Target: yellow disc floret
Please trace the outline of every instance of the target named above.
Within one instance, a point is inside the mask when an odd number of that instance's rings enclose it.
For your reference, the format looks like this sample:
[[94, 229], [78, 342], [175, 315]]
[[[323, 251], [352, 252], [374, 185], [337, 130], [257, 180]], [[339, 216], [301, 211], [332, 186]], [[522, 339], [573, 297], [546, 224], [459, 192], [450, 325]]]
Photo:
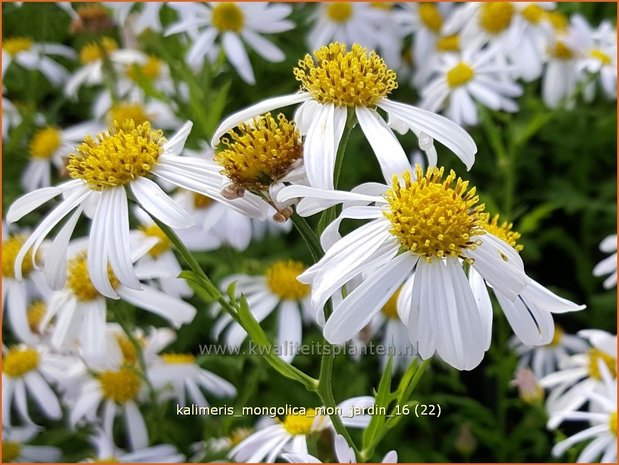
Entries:
[[430, 261], [434, 257], [463, 257], [462, 252], [466, 249], [475, 249], [478, 244], [473, 238], [483, 234], [483, 204], [478, 204], [479, 199], [474, 188], [468, 189], [468, 182], [456, 177], [453, 171], [443, 180], [444, 168], [429, 167], [425, 175], [418, 164], [415, 169], [415, 180], [411, 179], [410, 171], [403, 174], [404, 187], [395, 176], [391, 187], [385, 194], [390, 208], [384, 213], [392, 225], [390, 232], [399, 239], [402, 246]]
[[10, 463], [15, 461], [20, 456], [22, 447], [20, 443], [15, 441], [2, 441], [2, 463]]
[[119, 186], [127, 184], [139, 177], [148, 175], [157, 163], [159, 156], [163, 151], [163, 146], [165, 139], [161, 130], [153, 130], [149, 122], [137, 125], [130, 119], [123, 126], [116, 124], [107, 132], [103, 132], [95, 138], [87, 136], [81, 144], [77, 146], [75, 152], [69, 155], [67, 169], [71, 177], [83, 180], [92, 190], [102, 190], [106, 188]]
[[475, 72], [473, 68], [464, 62], [460, 62], [447, 72], [446, 76], [447, 84], [452, 88], [458, 87], [463, 85], [467, 83], [474, 78]]
[[243, 123], [227, 133], [221, 140], [221, 148], [215, 155], [214, 160], [223, 167], [222, 173], [233, 181], [235, 185], [251, 190], [259, 191], [268, 189], [271, 184], [285, 175], [302, 155], [301, 137], [294, 123], [287, 120], [283, 114], [279, 114], [277, 120], [268, 113], [255, 119], [250, 123]]
[[429, 29], [437, 34], [439, 32], [443, 24], [443, 18], [439, 9], [437, 5], [433, 3], [420, 3], [418, 7], [418, 13], [422, 23]]
[[138, 360], [136, 349], [134, 345], [130, 339], [126, 335], [122, 334], [118, 334], [114, 336], [122, 355], [124, 363], [128, 365], [134, 365]]
[[114, 127], [115, 122], [121, 127], [131, 120], [137, 125], [140, 125], [149, 121], [150, 118], [141, 104], [125, 102], [118, 102], [111, 107], [107, 115], [107, 123], [109, 127]]
[[612, 64], [612, 60], [610, 56], [606, 53], [603, 51], [599, 49], [594, 49], [590, 51], [590, 56], [595, 59], [602, 63], [604, 65], [610, 65]]
[[141, 386], [141, 380], [138, 374], [132, 369], [128, 367], [124, 367], [117, 371], [105, 370], [98, 377], [103, 397], [106, 399], [111, 400], [119, 404], [123, 404], [136, 398]]
[[195, 356], [189, 353], [166, 353], [161, 355], [163, 361], [169, 364], [191, 364], [195, 363]]
[[213, 204], [214, 200], [211, 198], [204, 195], [198, 193], [192, 192], [193, 198], [193, 202], [194, 208], [198, 209], [202, 209], [207, 208]]
[[240, 32], [245, 24], [245, 17], [243, 11], [234, 3], [219, 3], [212, 7], [212, 25], [221, 32], [231, 31], [232, 32]]
[[[67, 269], [67, 281], [66, 285], [71, 291], [76, 298], [80, 301], [90, 301], [100, 296], [99, 291], [95, 288], [90, 279], [88, 271], [87, 256], [84, 252], [68, 262]], [[108, 278], [112, 287], [116, 288], [120, 283], [112, 271], [110, 266], [108, 266]]]
[[539, 6], [535, 4], [531, 4], [526, 7], [520, 12], [522, 17], [529, 22], [533, 24], [538, 24], [544, 17], [545, 11]]
[[549, 11], [544, 14], [546, 19], [554, 29], [555, 31], [559, 32], [563, 32], [567, 31], [569, 25], [569, 21], [567, 16], [561, 12], [555, 11]]
[[517, 243], [521, 236], [521, 234], [512, 230], [513, 224], [506, 221], [500, 222], [500, 217], [498, 214], [491, 218], [489, 214], [483, 214], [485, 222], [484, 227], [486, 231], [504, 241], [514, 248], [518, 252], [522, 250], [523, 246]]
[[12, 378], [19, 378], [36, 369], [39, 365], [40, 359], [38, 351], [35, 349], [27, 347], [15, 347], [10, 349], [4, 354], [2, 368], [3, 372], [8, 376]]
[[146, 62], [142, 64], [135, 63], [128, 67], [126, 71], [127, 76], [131, 79], [137, 81], [139, 77], [151, 80], [155, 79], [160, 76], [161, 70], [161, 61], [157, 57], [153, 56], [149, 56]]
[[163, 253], [171, 249], [171, 242], [167, 235], [155, 224], [145, 227], [141, 228], [145, 235], [156, 238], [160, 241], [154, 245], [149, 251], [149, 255], [155, 258], [159, 256]]
[[357, 44], [353, 44], [349, 52], [343, 43], [332, 43], [314, 52], [313, 57], [307, 53], [294, 70], [295, 78], [300, 81], [303, 89], [309, 92], [314, 99], [322, 103], [331, 103], [341, 107], [353, 107], [358, 106], [373, 107], [383, 98], [398, 86], [396, 73], [387, 67], [383, 59], [378, 56], [374, 51], [369, 52], [363, 47]]
[[490, 2], [480, 5], [479, 24], [482, 29], [491, 34], [498, 34], [507, 29], [511, 22], [514, 12], [514, 7], [512, 3], [506, 2]]
[[297, 277], [307, 269], [301, 262], [290, 260], [276, 262], [266, 270], [266, 281], [269, 288], [274, 294], [285, 300], [298, 300], [307, 296], [310, 290], [309, 286], [298, 281]]
[[344, 23], [349, 20], [353, 13], [353, 7], [350, 3], [342, 2], [337, 2], [335, 3], [328, 3], [326, 7], [326, 12], [327, 16], [331, 21], [339, 23]]
[[305, 414], [289, 415], [284, 419], [283, 424], [284, 427], [287, 432], [292, 435], [308, 435], [312, 432], [312, 428], [316, 414], [316, 409], [310, 408], [305, 411]]
[[80, 61], [84, 64], [88, 64], [103, 59], [104, 55], [108, 54], [118, 49], [118, 45], [112, 38], [104, 37], [100, 43], [94, 42], [89, 43], [82, 48], [80, 52]]
[[29, 50], [32, 48], [33, 43], [32, 39], [23, 37], [14, 37], [12, 38], [4, 39], [2, 46], [3, 50], [7, 52], [9, 55], [14, 56], [21, 52]]
[[547, 344], [551, 347], [556, 347], [560, 345], [563, 339], [563, 337], [565, 333], [563, 329], [558, 324], [557, 326], [556, 324], [554, 333], [553, 338], [549, 344]]
[[62, 141], [61, 133], [58, 129], [51, 127], [43, 128], [36, 131], [29, 145], [29, 150], [31, 157], [39, 159], [49, 159], [58, 149], [61, 145]]
[[452, 35], [448, 36], [439, 37], [436, 42], [436, 46], [437, 50], [445, 52], [456, 51], [460, 51], [460, 39], [458, 35]]
[[609, 428], [612, 433], [616, 436], [617, 436], [617, 411], [615, 410], [610, 414], [609, 419]]
[[398, 319], [399, 317], [397, 309], [397, 302], [399, 294], [400, 294], [401, 288], [393, 294], [382, 308], [381, 311], [384, 316], [390, 319]]
[[574, 51], [564, 42], [559, 40], [555, 42], [554, 46], [551, 47], [550, 52], [553, 57], [560, 60], [571, 60], [574, 56]]
[[[7, 239], [2, 241], [2, 276], [8, 278], [15, 278], [15, 261], [26, 240], [26, 237], [21, 235], [12, 235]], [[22, 277], [26, 277], [33, 269], [32, 256], [30, 249], [26, 254], [22, 262]]]
[[588, 353], [589, 356], [588, 371], [589, 376], [595, 379], [601, 380], [602, 376], [600, 370], [600, 361], [605, 364], [608, 370], [613, 377], [616, 377], [616, 365], [617, 361], [613, 356], [599, 349], [595, 348], [591, 348]]
[[47, 311], [47, 305], [44, 301], [40, 300], [36, 300], [29, 305], [27, 309], [27, 320], [30, 330], [35, 333], [38, 333], [40, 324], [45, 316]]

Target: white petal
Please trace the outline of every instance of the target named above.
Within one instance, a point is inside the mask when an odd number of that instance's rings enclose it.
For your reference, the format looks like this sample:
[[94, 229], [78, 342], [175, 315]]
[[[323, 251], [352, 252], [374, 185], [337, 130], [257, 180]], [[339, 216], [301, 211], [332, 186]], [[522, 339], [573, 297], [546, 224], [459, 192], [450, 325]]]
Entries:
[[193, 124], [191, 121], [187, 121], [163, 146], [165, 153], [169, 155], [176, 156], [180, 155], [188, 137], [191, 131]]
[[155, 183], [147, 178], [142, 177], [137, 179], [130, 184], [132, 192], [135, 194], [137, 200], [142, 208], [170, 227], [177, 229], [187, 228], [193, 225], [193, 218], [173, 200]]
[[529, 345], [542, 345], [550, 342], [554, 334], [554, 325], [551, 313], [545, 310], [538, 309], [534, 306], [527, 306], [520, 296], [515, 300], [511, 301], [495, 289], [495, 294], [514, 332], [523, 343]]
[[311, 186], [329, 190], [334, 189], [333, 176], [335, 165], [336, 153], [343, 131], [346, 118], [346, 110], [335, 107], [332, 103], [323, 104], [318, 114], [310, 126], [305, 141], [303, 158], [308, 180]]
[[128, 439], [130, 446], [133, 450], [146, 448], [148, 445], [148, 434], [144, 420], [135, 402], [129, 401], [124, 405], [126, 423], [128, 434]]
[[62, 288], [65, 283], [67, 275], [67, 250], [69, 243], [77, 222], [84, 208], [79, 206], [62, 228], [57, 235], [49, 248], [45, 258], [45, 267], [44, 272], [47, 282], [51, 289], [57, 290]]
[[56, 395], [39, 373], [35, 372], [31, 372], [24, 377], [28, 389], [39, 406], [48, 418], [55, 419], [60, 419], [62, 416], [61, 408]]
[[109, 231], [110, 225], [110, 218], [114, 213], [113, 196], [108, 192], [104, 191], [99, 197], [97, 206], [93, 220], [91, 225], [87, 256], [88, 273], [93, 286], [103, 295], [110, 298], [117, 299], [118, 297], [117, 293], [111, 285], [108, 274], [108, 261], [110, 242], [112, 234]]
[[485, 341], [484, 350], [488, 350], [491, 342], [492, 332], [493, 311], [489, 293], [485, 283], [480, 274], [472, 267], [469, 270], [469, 283], [479, 310], [482, 327], [482, 331], [481, 331]]
[[250, 84], [255, 84], [255, 79], [252, 67], [248, 55], [240, 38], [235, 33], [227, 31], [223, 33], [222, 45], [227, 57], [244, 81]]
[[242, 34], [246, 41], [261, 57], [270, 62], [282, 62], [285, 58], [285, 54], [281, 49], [260, 35], [250, 30], [245, 30]]
[[138, 291], [120, 286], [118, 292], [122, 299], [139, 307], [150, 311], [164, 318], [177, 328], [186, 323], [192, 321], [196, 313], [196, 309], [188, 303], [165, 294], [149, 286], [144, 286], [143, 291]]
[[289, 363], [292, 361], [302, 341], [302, 324], [301, 317], [298, 306], [295, 301], [282, 301], [278, 314], [278, 329], [277, 342], [281, 347], [281, 353], [280, 357], [285, 361]]

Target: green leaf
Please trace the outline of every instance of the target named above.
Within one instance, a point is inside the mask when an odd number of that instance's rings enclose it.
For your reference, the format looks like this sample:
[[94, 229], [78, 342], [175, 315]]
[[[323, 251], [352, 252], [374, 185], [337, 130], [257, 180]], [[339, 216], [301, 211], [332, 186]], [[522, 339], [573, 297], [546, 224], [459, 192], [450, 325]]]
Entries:
[[543, 203], [532, 210], [521, 218], [518, 226], [517, 231], [523, 234], [534, 232], [539, 228], [541, 222], [557, 209], [557, 205], [550, 203]]

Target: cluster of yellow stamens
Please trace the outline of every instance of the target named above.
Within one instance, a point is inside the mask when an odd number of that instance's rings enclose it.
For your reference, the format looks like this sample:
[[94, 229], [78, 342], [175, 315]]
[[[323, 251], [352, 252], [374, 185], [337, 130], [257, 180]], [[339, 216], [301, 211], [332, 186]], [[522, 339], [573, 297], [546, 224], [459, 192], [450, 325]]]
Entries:
[[[99, 291], [95, 288], [90, 279], [88, 271], [87, 257], [86, 253], [82, 253], [68, 262], [67, 281], [66, 285], [71, 291], [78, 301], [90, 301], [100, 296]], [[119, 282], [108, 264], [108, 278], [113, 289], [119, 286]]]
[[152, 224], [152, 225], [141, 228], [145, 235], [157, 238], [159, 242], [154, 245], [149, 251], [149, 255], [155, 258], [160, 256], [163, 253], [170, 250], [172, 244], [170, 240], [166, 234], [156, 224]]
[[569, 25], [569, 21], [566, 15], [560, 12], [556, 11], [549, 11], [545, 13], [545, 18], [550, 24], [553, 27], [555, 31], [559, 32], [563, 32], [567, 31]]
[[550, 47], [550, 52], [553, 57], [560, 60], [569, 60], [574, 57], [574, 53], [572, 49], [564, 42], [560, 40], [557, 40], [554, 45]]
[[545, 10], [539, 6], [535, 4], [531, 4], [521, 10], [520, 14], [524, 19], [533, 24], [538, 24], [544, 19], [545, 15]]
[[399, 239], [402, 246], [430, 261], [434, 257], [463, 257], [462, 252], [467, 249], [475, 249], [479, 243], [472, 238], [484, 234], [484, 219], [483, 215], [484, 205], [479, 203], [475, 188], [468, 189], [468, 182], [458, 178], [453, 170], [443, 180], [444, 168], [429, 167], [425, 174], [418, 164], [415, 169], [415, 180], [412, 179], [410, 172], [403, 173], [404, 186], [395, 176], [391, 188], [384, 194], [390, 208], [384, 214], [392, 225], [390, 232]]
[[107, 123], [110, 128], [114, 127], [115, 123], [122, 127], [122, 126], [132, 119], [137, 126], [149, 121], [150, 118], [141, 104], [125, 102], [117, 102], [109, 109], [107, 116]]
[[443, 18], [441, 13], [437, 5], [433, 3], [420, 3], [418, 6], [418, 14], [421, 21], [427, 28], [436, 33], [440, 32], [443, 24]]
[[142, 64], [135, 63], [128, 67], [126, 71], [127, 76], [134, 81], [136, 81], [140, 78], [151, 80], [153, 80], [160, 76], [161, 68], [161, 61], [157, 57], [153, 56], [149, 56], [146, 62]]
[[616, 436], [617, 436], [617, 411], [615, 410], [610, 414], [609, 419], [609, 428], [612, 433]]
[[24, 37], [14, 37], [12, 38], [8, 38], [3, 40], [2, 49], [6, 51], [9, 55], [14, 56], [21, 52], [29, 50], [32, 48], [33, 43], [32, 39]]
[[112, 39], [108, 37], [104, 37], [100, 43], [94, 42], [87, 44], [80, 50], [80, 61], [84, 64], [88, 64], [103, 59], [104, 56], [118, 49], [118, 44]]
[[106, 370], [99, 374], [98, 379], [102, 392], [104, 398], [115, 402], [118, 404], [123, 404], [136, 398], [141, 386], [142, 382], [137, 372], [133, 369], [129, 367], [124, 367], [116, 371]]
[[84, 139], [83, 143], [76, 147], [75, 152], [69, 155], [67, 169], [71, 177], [83, 180], [92, 190], [97, 190], [124, 185], [139, 177], [147, 175], [157, 163], [159, 156], [163, 151], [163, 146], [165, 139], [161, 130], [153, 130], [149, 122], [137, 125], [130, 119], [123, 125], [116, 124], [109, 131], [99, 134], [96, 139], [88, 136]]
[[36, 300], [29, 305], [27, 311], [27, 320], [30, 330], [35, 333], [38, 333], [40, 324], [45, 316], [47, 311], [47, 305], [44, 301], [40, 300]]
[[130, 339], [126, 335], [122, 334], [118, 334], [114, 336], [122, 355], [124, 363], [128, 365], [134, 365], [138, 360], [136, 349], [134, 345]]
[[22, 447], [19, 442], [11, 441], [2, 441], [2, 463], [9, 463], [13, 462], [20, 456]]
[[491, 34], [499, 34], [510, 26], [515, 10], [513, 4], [508, 2], [489, 2], [481, 5], [479, 15], [479, 24], [483, 30]]
[[588, 353], [589, 356], [588, 371], [589, 376], [596, 379], [601, 380], [602, 376], [600, 370], [599, 364], [600, 360], [608, 369], [609, 373], [614, 377], [616, 377], [616, 359], [611, 355], [599, 349], [595, 348], [591, 348]]
[[2, 371], [8, 376], [12, 378], [19, 378], [32, 371], [38, 368], [40, 360], [39, 354], [36, 349], [27, 347], [13, 347], [3, 356]]
[[254, 119], [252, 123], [242, 123], [234, 129], [229, 131], [221, 140], [221, 149], [214, 155], [214, 160], [223, 167], [222, 173], [234, 182], [236, 186], [252, 191], [260, 191], [267, 190], [269, 186], [287, 173], [302, 155], [302, 145], [300, 135], [293, 121], [288, 121], [282, 113], [278, 115], [277, 120], [268, 113]]
[[612, 60], [610, 56], [606, 53], [603, 51], [599, 49], [594, 49], [589, 52], [589, 53], [591, 57], [597, 60], [604, 65], [610, 65], [612, 64]]
[[195, 363], [195, 355], [188, 353], [166, 353], [161, 355], [162, 360], [169, 364], [191, 364]]
[[458, 63], [446, 73], [446, 79], [447, 83], [450, 88], [455, 88], [463, 85], [469, 82], [475, 76], [475, 72], [473, 68], [469, 65], [463, 62]]
[[350, 3], [342, 2], [336, 2], [332, 3], [326, 3], [326, 14], [329, 19], [334, 22], [339, 23], [344, 23], [349, 20], [353, 13], [353, 7]]
[[332, 43], [314, 52], [313, 57], [307, 53], [294, 70], [295, 78], [301, 82], [302, 88], [310, 93], [314, 99], [322, 103], [331, 103], [341, 107], [353, 107], [358, 106], [373, 107], [383, 98], [398, 86], [396, 73], [387, 67], [383, 59], [373, 51], [369, 52], [363, 47], [357, 44], [353, 44], [349, 52], [343, 43]]
[[36, 131], [29, 145], [29, 150], [31, 157], [38, 159], [49, 159], [58, 149], [62, 142], [61, 132], [57, 129], [52, 127], [46, 127]]
[[307, 296], [310, 290], [309, 286], [298, 281], [297, 277], [305, 271], [306, 267], [301, 262], [290, 260], [286, 260], [276, 262], [268, 268], [265, 274], [268, 287], [274, 294], [285, 300], [298, 300]]
[[398, 319], [399, 317], [397, 309], [397, 302], [401, 289], [400, 288], [392, 295], [382, 308], [381, 311], [386, 318], [393, 319]]
[[[2, 241], [2, 276], [8, 278], [15, 278], [15, 261], [19, 252], [26, 241], [26, 237], [21, 235], [12, 235], [7, 239]], [[31, 252], [29, 250], [25, 256], [22, 263], [22, 277], [26, 277], [33, 269], [32, 258]]]
[[310, 408], [306, 410], [305, 414], [291, 415], [286, 416], [286, 417], [282, 423], [287, 432], [292, 435], [308, 435], [312, 432], [312, 428], [316, 415], [316, 409]]
[[521, 234], [512, 230], [514, 224], [506, 221], [500, 222], [500, 215], [497, 214], [492, 217], [487, 213], [483, 215], [485, 223], [484, 228], [486, 231], [501, 239], [513, 247], [518, 252], [522, 250], [523, 246], [517, 243], [521, 236]]
[[211, 20], [213, 26], [221, 32], [231, 31], [232, 32], [240, 32], [245, 24], [245, 17], [243, 11], [234, 3], [220, 3], [213, 6]]
[[455, 51], [460, 51], [460, 36], [456, 35], [447, 36], [439, 37], [436, 42], [436, 47], [438, 51], [446, 52]]

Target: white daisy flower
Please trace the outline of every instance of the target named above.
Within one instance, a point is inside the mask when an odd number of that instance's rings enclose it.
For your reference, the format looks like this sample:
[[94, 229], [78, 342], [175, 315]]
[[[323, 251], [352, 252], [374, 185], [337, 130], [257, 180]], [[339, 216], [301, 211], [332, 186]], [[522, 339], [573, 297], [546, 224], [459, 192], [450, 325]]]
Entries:
[[9, 428], [5, 426], [2, 432], [2, 463], [26, 463], [31, 462], [48, 463], [61, 461], [62, 452], [58, 447], [39, 445], [34, 445], [28, 444], [37, 434], [39, 430], [36, 426], [30, 425], [18, 428]]
[[[283, 453], [300, 454], [308, 454], [307, 443], [307, 437], [333, 427], [330, 418], [320, 414], [313, 408], [300, 408], [299, 413], [286, 416], [284, 420], [275, 423], [258, 430], [242, 441], [230, 452], [229, 457], [237, 462], [255, 463], [262, 462], [271, 463]], [[337, 405], [342, 410], [341, 420], [346, 427], [363, 428], [369, 424], [370, 416], [362, 414], [354, 414], [357, 410], [371, 407], [375, 404], [374, 397], [354, 397]]]
[[2, 77], [4, 77], [6, 71], [11, 63], [15, 63], [29, 70], [38, 70], [54, 85], [59, 85], [66, 81], [69, 75], [68, 71], [62, 66], [48, 56], [57, 56], [72, 59], [76, 57], [75, 51], [71, 48], [64, 45], [52, 43], [35, 43], [32, 39], [23, 37], [5, 38], [2, 44]]
[[104, 102], [100, 100], [95, 103], [96, 107], [93, 111], [95, 119], [105, 122], [109, 128], [113, 128], [115, 122], [122, 126], [129, 120], [133, 120], [137, 126], [149, 120], [154, 127], [168, 130], [177, 129], [182, 126], [183, 122], [176, 117], [175, 113], [169, 103], [151, 99], [147, 101], [134, 98], [127, 100], [119, 101], [106, 107]]
[[564, 359], [567, 359], [571, 354], [587, 352], [588, 345], [584, 340], [577, 336], [565, 333], [561, 327], [556, 324], [553, 338], [549, 344], [542, 346], [530, 346], [522, 343], [515, 337], [511, 338], [510, 345], [519, 357], [518, 368], [530, 367], [537, 378], [541, 378], [555, 371]]
[[[555, 31], [551, 36], [546, 47], [547, 64], [542, 79], [542, 97], [545, 104], [552, 109], [558, 108], [562, 103], [568, 108], [573, 108], [575, 102], [569, 98], [574, 96], [577, 84], [580, 78], [580, 74], [576, 66], [578, 57], [578, 51], [574, 43], [574, 36], [567, 24], [563, 24], [560, 19], [556, 19], [554, 27]], [[562, 18], [557, 15], [552, 18]]]
[[187, 353], [164, 353], [148, 368], [148, 375], [154, 387], [160, 391], [163, 399], [171, 397], [175, 398], [179, 405], [185, 406], [187, 402], [187, 395], [194, 405], [204, 407], [210, 405], [202, 393], [202, 389], [215, 397], [232, 397], [236, 395], [236, 390], [234, 386], [216, 374], [202, 368], [197, 364], [194, 355]]
[[[339, 434], [337, 434], [334, 439], [334, 449], [337, 463], [358, 463], [353, 449], [348, 444], [343, 436]], [[321, 461], [309, 454], [282, 454], [283, 459], [291, 463], [322, 463]], [[397, 452], [394, 449], [385, 455], [381, 463], [397, 463]]]
[[179, 453], [176, 447], [170, 444], [163, 444], [147, 447], [146, 446], [136, 449], [131, 452], [126, 452], [116, 447], [111, 437], [105, 432], [98, 429], [90, 439], [95, 449], [94, 458], [86, 460], [84, 462], [91, 462], [130, 463], [175, 463], [184, 462], [186, 458], [183, 454]]
[[52, 126], [47, 126], [36, 130], [29, 144], [30, 160], [21, 177], [21, 185], [25, 192], [30, 192], [42, 187], [49, 187], [51, 183], [51, 168], [53, 164], [58, 171], [64, 166], [65, 157], [69, 155], [76, 145], [80, 144], [86, 135], [102, 131], [104, 126], [95, 122], [87, 122], [62, 129]]
[[21, 123], [21, 116], [16, 106], [9, 100], [3, 96], [2, 99], [2, 139], [5, 140], [8, 136], [11, 129], [17, 126]]
[[617, 383], [616, 378], [611, 376], [607, 368], [602, 364], [601, 373], [604, 382], [602, 392], [589, 392], [586, 399], [594, 408], [589, 412], [572, 411], [566, 412], [557, 412], [556, 417], [561, 421], [571, 421], [590, 422], [589, 427], [559, 442], [552, 448], [553, 457], [560, 457], [572, 446], [586, 440], [593, 439], [582, 451], [576, 460], [580, 463], [587, 463], [597, 461], [604, 463], [617, 463]]
[[138, 35], [148, 29], [157, 32], [162, 32], [162, 26], [160, 16], [160, 12], [165, 3], [163, 2], [144, 3], [138, 2], [102, 2], [104, 6], [112, 11], [114, 17], [119, 25], [130, 28], [134, 33]]
[[[274, 63], [283, 61], [285, 56], [282, 50], [261, 35], [283, 32], [294, 28], [294, 23], [286, 19], [292, 11], [291, 5], [268, 3], [214, 3], [198, 4], [192, 6], [193, 16], [182, 18], [165, 31], [166, 36], [178, 33], [199, 30], [199, 33], [194, 33], [195, 37], [186, 59], [192, 67], [201, 67], [207, 54], [217, 56], [222, 49], [227, 58], [245, 82], [255, 84], [254, 73], [244, 43], [250, 46], [256, 53], [269, 62]], [[219, 37], [221, 45], [213, 46]]]
[[[358, 121], [380, 163], [383, 176], [387, 179], [410, 168], [406, 154], [392, 131], [391, 126], [403, 134], [410, 129], [419, 137], [423, 150], [430, 153], [431, 158], [436, 157], [433, 138], [447, 146], [470, 168], [474, 162], [475, 143], [462, 128], [445, 118], [412, 106], [389, 100], [386, 96], [397, 87], [396, 75], [375, 52], [370, 52], [355, 43], [349, 52], [344, 44], [333, 43], [314, 52], [314, 58], [308, 54], [301, 60], [294, 72], [296, 79], [301, 82], [303, 90], [295, 94], [278, 97], [266, 100], [230, 116], [223, 121], [213, 136], [212, 145], [217, 147], [223, 134], [240, 123], [249, 120], [256, 115], [282, 107], [302, 103], [294, 116], [300, 132], [304, 137], [303, 162], [310, 185], [325, 189], [334, 189], [333, 181], [336, 155], [345, 126], [348, 113], [354, 111]], [[377, 113], [378, 107], [389, 115], [389, 124]]]
[[[292, 361], [302, 341], [303, 314], [311, 314], [309, 286], [298, 282], [297, 278], [306, 268], [301, 262], [290, 260], [284, 260], [273, 263], [262, 276], [232, 275], [223, 282], [221, 288], [226, 289], [231, 283], [236, 282], [236, 292], [246, 296], [249, 308], [257, 321], [261, 322], [278, 308], [277, 336], [276, 345], [277, 354], [284, 360], [288, 362]], [[216, 323], [213, 329], [214, 337], [218, 338], [226, 327], [225, 342], [229, 347], [239, 347], [247, 335], [244, 329], [225, 312]]]
[[227, 452], [253, 433], [253, 429], [246, 427], [239, 427], [231, 430], [227, 436], [209, 438], [208, 440], [192, 444], [192, 450], [194, 454], [191, 459], [192, 462], [203, 462], [206, 454], [218, 454]]
[[[84, 357], [91, 364], [107, 356], [106, 337], [106, 324], [107, 304], [105, 296], [99, 293], [92, 283], [88, 271], [87, 244], [80, 240], [70, 245], [68, 252], [67, 275], [65, 288], [54, 293], [50, 298], [46, 315], [40, 325], [43, 331], [54, 316], [56, 321], [51, 333], [50, 344], [59, 350], [73, 349], [80, 346]], [[138, 291], [126, 287], [119, 282], [112, 272], [108, 271], [110, 283], [122, 300], [160, 316], [176, 328], [193, 320], [196, 310], [193, 306], [179, 298], [148, 285], [143, 285], [143, 289]], [[130, 234], [132, 263], [157, 246], [157, 238], [142, 237], [138, 234]], [[144, 269], [148, 274], [147, 278], [156, 278], [161, 276], [161, 271], [167, 276], [167, 271], [158, 266], [160, 273], [155, 269]], [[137, 268], [138, 279], [144, 279]]]
[[592, 347], [586, 352], [574, 355], [561, 363], [559, 370], [544, 377], [539, 381], [542, 387], [550, 389], [546, 404], [546, 408], [551, 417], [548, 424], [548, 428], [554, 428], [559, 424], [558, 417], [552, 417], [557, 412], [570, 412], [578, 410], [586, 401], [591, 392], [600, 392], [603, 384], [600, 364], [604, 364], [611, 374], [616, 378], [617, 348], [617, 341], [616, 336], [600, 330], [582, 330], [578, 334], [589, 341]]
[[[106, 326], [106, 355], [96, 366], [101, 369], [106, 368], [113, 368], [122, 365], [136, 365], [138, 362], [138, 354], [134, 345], [122, 328], [116, 323], [108, 323]], [[176, 335], [175, 331], [169, 328], [157, 328], [151, 327], [146, 330], [139, 328], [133, 329], [133, 337], [138, 341], [144, 362], [149, 366], [157, 360], [161, 351], [176, 339]]]
[[[86, 206], [92, 208], [93, 217], [88, 244], [88, 273], [95, 288], [106, 297], [118, 298], [118, 294], [110, 282], [108, 271], [109, 264], [119, 284], [123, 284], [123, 289], [140, 290], [142, 286], [133, 268], [129, 246], [128, 202], [126, 188], [128, 187], [142, 208], [172, 228], [185, 228], [191, 226], [193, 221], [190, 215], [179, 207], [158, 185], [146, 176], [153, 175], [180, 187], [201, 193], [225, 202], [218, 189], [209, 188], [207, 180], [214, 175], [212, 169], [202, 160], [179, 156], [193, 123], [188, 122], [169, 140], [164, 139], [162, 131], [153, 130], [148, 122], [138, 125], [131, 122], [98, 135], [96, 140], [88, 136], [68, 158], [67, 171], [73, 179], [58, 186], [39, 189], [23, 196], [12, 204], [7, 215], [8, 223], [15, 222], [44, 203], [62, 194], [64, 200], [45, 217], [24, 244], [15, 260], [15, 277], [21, 279], [21, 267], [27, 252], [32, 248], [33, 265], [40, 245], [53, 228], [65, 217], [71, 215], [54, 240], [45, 261], [45, 274], [52, 288], [58, 289], [63, 286], [66, 275], [66, 248], [78, 220]], [[253, 216], [262, 216], [265, 208], [250, 193], [243, 198], [229, 204]]]
[[459, 55], [443, 54], [437, 70], [438, 77], [431, 79], [421, 92], [422, 98], [420, 106], [432, 112], [443, 110], [448, 118], [460, 125], [478, 125], [478, 114], [476, 102], [493, 110], [502, 110], [515, 113], [519, 108], [513, 98], [522, 95], [522, 88], [514, 82], [500, 79], [502, 75], [511, 68], [500, 64], [495, 59], [499, 49], [486, 49], [479, 51], [466, 48]]
[[[491, 222], [473, 189], [452, 171], [444, 178], [444, 169], [429, 167], [426, 173], [416, 165], [414, 180], [408, 170], [400, 179], [394, 177], [392, 186], [372, 184], [370, 193], [328, 191], [302, 186], [289, 186], [280, 193], [281, 201], [293, 197], [314, 197], [300, 201], [297, 211], [304, 216], [344, 201], [356, 201], [369, 206], [351, 206], [344, 208], [339, 218], [326, 228], [321, 239], [326, 250], [324, 257], [300, 276], [299, 281], [312, 285], [312, 304], [319, 314], [327, 300], [353, 278], [369, 271], [366, 279], [336, 305], [324, 328], [324, 337], [333, 344], [340, 344], [350, 339], [367, 324], [401, 285], [402, 314], [408, 314], [407, 324], [410, 340], [424, 360], [436, 352], [448, 363], [458, 369], [470, 370], [479, 364], [491, 342], [492, 309], [485, 281], [493, 289], [516, 335], [526, 344], [546, 344], [552, 339], [554, 328], [551, 312], [560, 313], [584, 308], [560, 298], [527, 277], [509, 224], [497, 225], [497, 216]], [[373, 220], [337, 241], [337, 229], [344, 218]], [[463, 268], [465, 262], [470, 268], [468, 280]]]
[[49, 419], [58, 420], [63, 416], [58, 398], [49, 385], [48, 379], [53, 378], [56, 373], [47, 356], [48, 354], [41, 348], [22, 344], [9, 348], [3, 347], [2, 372], [2, 423], [5, 428], [11, 428], [12, 422], [12, 407], [14, 407], [21, 420], [30, 425], [34, 425], [29, 413], [27, 392], [36, 403], [40, 412]]
[[597, 264], [593, 270], [593, 275], [598, 277], [606, 275], [610, 275], [605, 280], [603, 285], [606, 290], [617, 286], [617, 234], [614, 235], [609, 235], [601, 242], [599, 247], [601, 251], [607, 254], [612, 254]]

